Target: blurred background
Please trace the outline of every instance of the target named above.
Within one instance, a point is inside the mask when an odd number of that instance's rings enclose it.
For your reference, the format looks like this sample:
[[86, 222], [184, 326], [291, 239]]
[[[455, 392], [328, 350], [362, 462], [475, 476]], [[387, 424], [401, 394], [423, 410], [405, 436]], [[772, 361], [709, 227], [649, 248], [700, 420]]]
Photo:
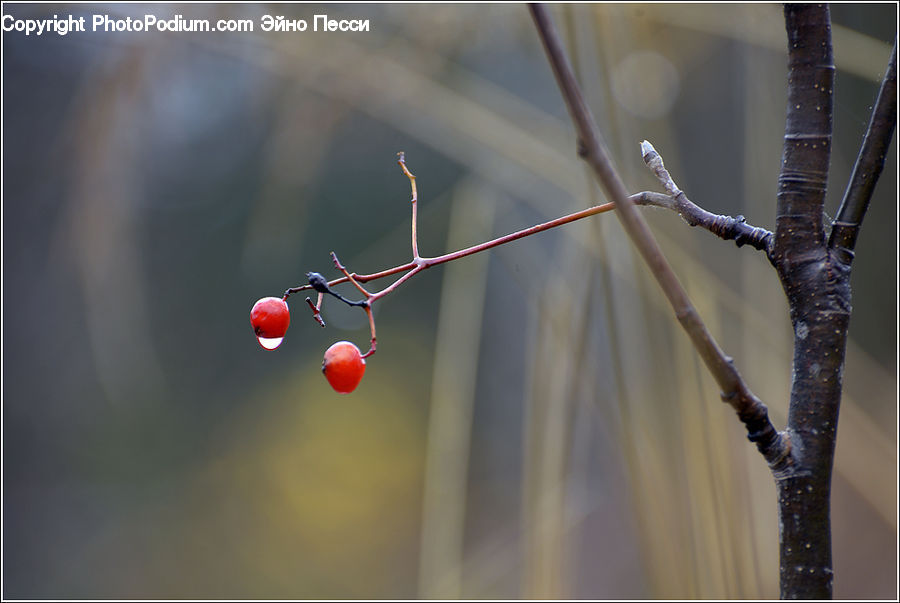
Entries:
[[[310, 269], [334, 278], [331, 250], [354, 272], [375, 272], [409, 260], [409, 184], [394, 161], [402, 149], [419, 182], [419, 250], [433, 256], [606, 201], [576, 157], [573, 132], [525, 5], [5, 5], [17, 19], [74, 16], [253, 19], [255, 32], [3, 34], [3, 597], [8, 598], [769, 598], [778, 596], [777, 507], [771, 477], [612, 215], [606, 214], [433, 269], [409, 281], [376, 305], [379, 347], [354, 395], [335, 395], [320, 373], [322, 353], [334, 340], [369, 341], [365, 313], [325, 301], [323, 330], [297, 295], [287, 339], [275, 353], [257, 345], [247, 317], [254, 300], [305, 282]], [[631, 191], [660, 189], [641, 162], [638, 141], [650, 139], [683, 191], [705, 208], [772, 229], [786, 97], [785, 33], [779, 5], [581, 5], [550, 8], [617, 165]], [[897, 598], [897, 162], [894, 142], [857, 246], [853, 307], [833, 488], [835, 597]], [[782, 427], [790, 385], [791, 330], [781, 285], [762, 254], [687, 227], [675, 214], [647, 208], [645, 215], [710, 328]], [[896, 32], [896, 5], [834, 4], [835, 138], [827, 213], [836, 213]], [[263, 15], [368, 19], [370, 32], [262, 32]]]

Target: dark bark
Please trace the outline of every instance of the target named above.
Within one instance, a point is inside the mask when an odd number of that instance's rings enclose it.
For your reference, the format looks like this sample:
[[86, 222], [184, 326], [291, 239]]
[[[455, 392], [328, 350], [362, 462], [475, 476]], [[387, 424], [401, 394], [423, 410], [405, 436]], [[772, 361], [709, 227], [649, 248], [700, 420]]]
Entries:
[[828, 246], [842, 253], [842, 260], [849, 264], [852, 260], [859, 229], [875, 187], [883, 168], [888, 147], [892, 138], [896, 122], [897, 101], [896, 74], [896, 58], [897, 46], [896, 39], [887, 70], [883, 79], [862, 146], [859, 153], [832, 229]]
[[831, 146], [834, 69], [831, 43], [830, 16], [827, 5], [786, 5], [784, 9], [789, 51], [788, 100], [782, 169], [779, 179], [775, 235], [771, 257], [788, 299], [794, 334], [793, 376], [787, 429], [792, 445], [792, 461], [786, 474], [776, 477], [780, 520], [780, 569], [782, 598], [830, 598], [832, 594], [832, 567], [829, 507], [831, 478], [842, 381], [842, 371], [850, 309], [849, 266], [839, 261], [826, 245], [823, 212]]

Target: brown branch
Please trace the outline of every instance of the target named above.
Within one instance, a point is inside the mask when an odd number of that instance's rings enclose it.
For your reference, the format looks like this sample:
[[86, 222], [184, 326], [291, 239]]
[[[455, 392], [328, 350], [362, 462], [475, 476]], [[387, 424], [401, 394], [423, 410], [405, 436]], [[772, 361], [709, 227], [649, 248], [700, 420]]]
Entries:
[[412, 253], [414, 262], [420, 258], [418, 247], [417, 222], [417, 215], [418, 199], [416, 182], [416, 178], [409, 170], [406, 165], [405, 158], [405, 152], [398, 152], [398, 163], [410, 182], [411, 190], [411, 204], [412, 208], [411, 229], [411, 233]]
[[[327, 286], [330, 287], [350, 281], [351, 277], [357, 283], [365, 283], [404, 272], [408, 273], [389, 287], [391, 289], [413, 274], [425, 269], [477, 253], [535, 234], [589, 217], [614, 210], [614, 204], [608, 203], [598, 206], [594, 206], [475, 245], [435, 257], [420, 257], [413, 261], [371, 274], [354, 274], [338, 278], [327, 282]], [[657, 193], [640, 193], [632, 197], [633, 203], [641, 205], [653, 205], [663, 207], [671, 207], [671, 201], [667, 196]], [[287, 289], [284, 295], [285, 299], [298, 292], [315, 288], [311, 283]], [[379, 299], [387, 292], [387, 288], [372, 295]]]
[[[579, 220], [615, 209], [615, 205], [611, 203], [592, 207], [485, 242], [436, 257], [421, 257], [418, 252], [416, 221], [417, 211], [417, 193], [415, 176], [407, 169], [404, 153], [399, 153], [398, 163], [410, 182], [412, 195], [412, 248], [413, 258], [411, 262], [369, 275], [359, 275], [348, 271], [332, 251], [331, 256], [334, 267], [345, 276], [329, 281], [317, 272], [307, 272], [307, 285], [290, 288], [282, 295], [285, 302], [291, 295], [311, 288], [319, 293], [315, 305], [308, 296], [306, 301], [316, 321], [324, 328], [325, 322], [321, 315], [321, 306], [325, 294], [331, 295], [349, 306], [362, 307], [367, 314], [371, 331], [370, 350], [361, 356], [365, 358], [375, 353], [377, 344], [375, 323], [372, 307], [375, 302], [392, 292], [406, 281], [425, 269], [490, 249], [532, 235]], [[651, 193], [635, 195], [634, 203], [671, 206], [671, 201], [667, 196]], [[349, 281], [366, 299], [356, 301], [350, 300], [333, 290], [332, 286]], [[374, 293], [368, 291], [360, 284], [401, 273], [405, 273], [388, 286]]]
[[692, 227], [699, 226], [711, 232], [724, 240], [734, 240], [736, 245], [740, 247], [746, 244], [758, 250], [770, 253], [773, 234], [768, 230], [747, 224], [743, 216], [732, 217], [712, 213], [694, 204], [677, 186], [664, 165], [662, 158], [652, 145], [646, 140], [641, 143], [642, 157], [647, 166], [651, 169], [663, 185], [671, 200], [671, 209], [679, 213], [683, 220]]
[[320, 311], [322, 302], [324, 294], [320, 292], [318, 294], [318, 300], [316, 304], [313, 303], [310, 297], [306, 297], [305, 301], [311, 309], [314, 318], [320, 326], [324, 328], [327, 325], [321, 315]]
[[[387, 288], [374, 294], [377, 299], [392, 291], [396, 286], [422, 270], [484, 251], [510, 242], [589, 217], [615, 210], [614, 203], [607, 203], [602, 205], [594, 206], [478, 244], [452, 252], [433, 257], [419, 257], [410, 262], [370, 274], [356, 274], [340, 277], [326, 282], [323, 277], [322, 284], [329, 288], [352, 280], [357, 284], [368, 282], [405, 272], [404, 276]], [[657, 207], [678, 212], [675, 200], [668, 195], [650, 191], [645, 191], [628, 196], [633, 205]], [[286, 289], [284, 295], [285, 299], [299, 292], [317, 288], [312, 283]], [[337, 295], [332, 291], [326, 291], [330, 294]]]
[[842, 258], [847, 265], [851, 263], [858, 233], [877, 182], [883, 169], [888, 148], [893, 136], [897, 115], [897, 99], [896, 64], [897, 42], [895, 37], [895, 42], [888, 66], [880, 87], [867, 130], [830, 235], [829, 248], [845, 252]]
[[530, 10], [558, 84], [577, 132], [579, 155], [589, 164], [607, 195], [615, 204], [616, 212], [625, 230], [651, 270], [672, 306], [678, 319], [722, 391], [722, 398], [732, 405], [747, 428], [749, 437], [774, 469], [780, 472], [790, 459], [790, 446], [788, 438], [776, 430], [769, 419], [766, 406], [752, 393], [729, 357], [725, 355], [706, 327], [668, 263], [643, 218], [631, 203], [623, 182], [614, 168], [599, 134], [592, 115], [584, 99], [552, 21], [543, 5], [531, 4]]

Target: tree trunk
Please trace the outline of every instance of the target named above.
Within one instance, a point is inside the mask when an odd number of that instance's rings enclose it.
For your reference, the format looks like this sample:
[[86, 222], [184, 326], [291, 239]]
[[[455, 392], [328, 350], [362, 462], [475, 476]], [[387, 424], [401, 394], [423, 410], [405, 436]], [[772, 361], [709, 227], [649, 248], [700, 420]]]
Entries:
[[788, 299], [794, 334], [794, 357], [787, 434], [791, 441], [792, 461], [784, 473], [775, 472], [779, 509], [781, 598], [830, 598], [832, 594], [832, 570], [830, 516], [830, 490], [847, 330], [850, 316], [849, 266], [841, 263], [829, 247], [822, 219], [831, 146], [834, 69], [832, 53], [829, 8], [825, 5], [785, 5], [785, 15], [789, 53], [789, 86], [782, 169], [779, 181], [775, 235], [771, 257]]

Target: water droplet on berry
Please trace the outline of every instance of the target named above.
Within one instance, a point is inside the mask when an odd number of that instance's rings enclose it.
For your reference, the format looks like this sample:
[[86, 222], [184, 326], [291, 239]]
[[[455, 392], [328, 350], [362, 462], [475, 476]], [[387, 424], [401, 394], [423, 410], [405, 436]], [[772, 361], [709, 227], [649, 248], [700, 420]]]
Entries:
[[284, 338], [284, 337], [271, 338], [257, 337], [260, 344], [264, 349], [269, 350], [273, 350], [280, 346]]

